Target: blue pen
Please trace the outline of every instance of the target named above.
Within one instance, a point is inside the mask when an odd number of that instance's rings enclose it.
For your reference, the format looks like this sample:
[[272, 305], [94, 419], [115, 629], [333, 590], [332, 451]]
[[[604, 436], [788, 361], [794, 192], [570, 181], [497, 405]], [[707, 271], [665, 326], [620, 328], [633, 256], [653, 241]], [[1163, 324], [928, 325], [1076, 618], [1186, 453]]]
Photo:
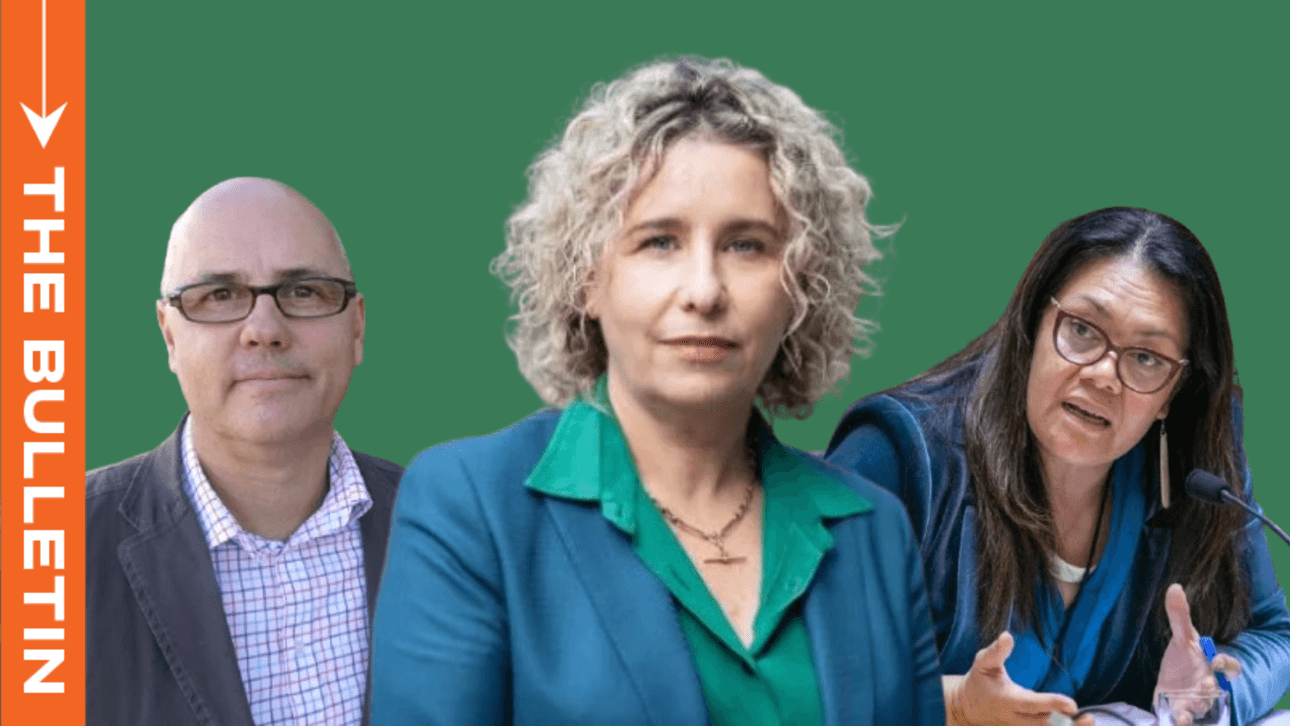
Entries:
[[[1199, 636], [1199, 643], [1206, 657], [1211, 663], [1216, 656], [1217, 652], [1211, 637], [1207, 636]], [[1226, 691], [1230, 695], [1232, 691], [1230, 683], [1223, 672], [1220, 671], [1215, 673], [1218, 684], [1222, 690]]]

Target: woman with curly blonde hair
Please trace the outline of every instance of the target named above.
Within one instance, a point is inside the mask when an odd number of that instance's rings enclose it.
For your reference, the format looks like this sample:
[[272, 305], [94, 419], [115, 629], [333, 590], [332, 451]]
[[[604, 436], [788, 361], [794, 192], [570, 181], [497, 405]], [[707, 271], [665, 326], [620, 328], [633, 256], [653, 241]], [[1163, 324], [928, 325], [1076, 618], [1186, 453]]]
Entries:
[[434, 447], [416, 458], [402, 482], [373, 637], [373, 715], [376, 723], [852, 724], [894, 718], [920, 724], [944, 722], [940, 676], [916, 544], [897, 499], [863, 480], [779, 443], [758, 409], [801, 417], [845, 375], [870, 326], [853, 314], [868, 281], [863, 268], [878, 256], [864, 215], [870, 187], [846, 162], [833, 127], [788, 89], [727, 61], [688, 59], [647, 65], [596, 89], [562, 135], [530, 168], [529, 198], [508, 221], [507, 248], [493, 265], [519, 306], [509, 339], [524, 376], [552, 406], [495, 435]]

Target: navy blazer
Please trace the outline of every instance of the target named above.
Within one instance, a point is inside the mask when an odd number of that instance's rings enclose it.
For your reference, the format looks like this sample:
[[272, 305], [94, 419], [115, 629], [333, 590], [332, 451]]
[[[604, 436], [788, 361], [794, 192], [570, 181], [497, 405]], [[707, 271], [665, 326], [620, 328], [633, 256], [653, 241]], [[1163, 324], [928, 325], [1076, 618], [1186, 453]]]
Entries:
[[[87, 679], [86, 724], [118, 726], [161, 725], [254, 726], [208, 548], [199, 523], [182, 486], [182, 463], [178, 430], [153, 451], [86, 473], [87, 569]], [[352, 452], [372, 499], [372, 507], [359, 519], [370, 613], [378, 587], [395, 492], [403, 468], [383, 459]]]
[[[968, 369], [936, 383], [918, 382], [860, 400], [844, 415], [825, 456], [831, 463], [860, 473], [896, 494], [907, 506], [920, 542], [938, 644], [945, 674], [963, 674], [970, 668], [975, 652], [990, 642], [976, 630], [976, 502], [964, 448], [962, 403], [976, 380]], [[1091, 673], [1074, 698], [1082, 705], [1124, 701], [1149, 711], [1164, 644], [1144, 635], [1150, 626], [1151, 609], [1164, 582], [1173, 532], [1167, 518], [1151, 518], [1161, 510], [1155, 476], [1143, 482], [1148, 504], [1130, 579], [1106, 620]], [[1218, 648], [1240, 659], [1244, 673], [1234, 681], [1234, 712], [1243, 723], [1270, 710], [1290, 685], [1290, 614], [1277, 581], [1260, 521], [1251, 519], [1246, 531], [1248, 542], [1245, 557], [1252, 606], [1251, 621], [1234, 642]], [[1237, 403], [1233, 417], [1240, 466], [1246, 470], [1245, 501], [1254, 502], [1241, 442], [1241, 410]], [[1145, 457], [1142, 441], [1124, 457]]]
[[[379, 595], [373, 642], [373, 718], [375, 724], [654, 724], [658, 726], [700, 726], [708, 723], [707, 707], [671, 594], [635, 554], [629, 537], [606, 519], [598, 503], [553, 498], [523, 485], [553, 435], [560, 412], [544, 411], [492, 436], [455, 442], [424, 451], [406, 471], [396, 506], [384, 587]], [[946, 716], [916, 544], [906, 516], [895, 497], [860, 479], [809, 457], [809, 465], [824, 469], [874, 504], [873, 510], [831, 523], [834, 547], [826, 553], [805, 596], [804, 621], [810, 635], [826, 724], [942, 724]]]

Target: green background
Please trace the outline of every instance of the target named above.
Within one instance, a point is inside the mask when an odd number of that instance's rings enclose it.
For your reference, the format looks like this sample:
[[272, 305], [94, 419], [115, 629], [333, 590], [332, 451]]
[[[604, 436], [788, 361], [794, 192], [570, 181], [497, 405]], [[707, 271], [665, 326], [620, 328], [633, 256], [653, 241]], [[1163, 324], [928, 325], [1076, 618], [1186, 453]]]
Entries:
[[[153, 308], [169, 226], [195, 196], [222, 178], [244, 175], [274, 177], [299, 189], [329, 215], [344, 240], [368, 305], [366, 351], [336, 425], [353, 448], [405, 463], [427, 445], [504, 428], [541, 406], [502, 340], [508, 293], [487, 271], [488, 261], [503, 248], [503, 221], [524, 196], [526, 165], [559, 131], [592, 85], [658, 56], [685, 53], [730, 57], [792, 88], [842, 128], [851, 157], [877, 191], [869, 216], [877, 223], [904, 222], [875, 269], [885, 293], [862, 304], [861, 312], [882, 324], [873, 357], [857, 361], [842, 394], [824, 398], [809, 421], [777, 421], [777, 430], [791, 445], [819, 450], [850, 402], [913, 376], [964, 345], [998, 316], [1035, 248], [1048, 231], [1067, 218], [1106, 205], [1143, 206], [1181, 219], [1206, 244], [1223, 280], [1246, 398], [1246, 444], [1262, 504], [1272, 517], [1290, 523], [1290, 498], [1276, 463], [1281, 412], [1290, 404], [1284, 357], [1286, 241], [1281, 222], [1287, 188], [1286, 6], [1239, 10], [1157, 3], [989, 4], [851, 3], [844, 7], [792, 4], [497, 4], [269, 2], [174, 3], [88, 3], [88, 466], [100, 466], [152, 448], [170, 433], [186, 408], [167, 363]], [[1272, 544], [1282, 582], [1290, 581], [1290, 550]]]

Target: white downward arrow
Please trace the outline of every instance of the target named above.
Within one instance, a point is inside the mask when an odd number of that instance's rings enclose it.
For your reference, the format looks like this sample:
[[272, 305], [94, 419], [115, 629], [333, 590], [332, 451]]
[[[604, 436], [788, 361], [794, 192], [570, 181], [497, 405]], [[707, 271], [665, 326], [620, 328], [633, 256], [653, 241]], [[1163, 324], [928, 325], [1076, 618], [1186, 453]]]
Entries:
[[20, 104], [25, 112], [30, 123], [37, 136], [42, 148], [46, 146], [67, 104], [65, 103], [52, 113], [47, 116], [41, 116], [29, 108], [24, 104]]
[[46, 0], [42, 0], [42, 94], [41, 113], [37, 114], [25, 105], [20, 103], [42, 147], [46, 146], [67, 104], [65, 103], [52, 113], [47, 113], [46, 97], [47, 79], [46, 47], [47, 35], [47, 23]]

